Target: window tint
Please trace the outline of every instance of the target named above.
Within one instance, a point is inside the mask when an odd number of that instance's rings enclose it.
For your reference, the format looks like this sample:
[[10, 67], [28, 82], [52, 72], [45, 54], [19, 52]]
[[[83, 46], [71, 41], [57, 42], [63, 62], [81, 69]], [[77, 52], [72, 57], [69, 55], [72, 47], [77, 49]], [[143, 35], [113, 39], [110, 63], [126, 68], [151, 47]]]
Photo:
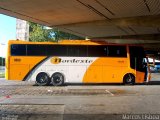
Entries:
[[46, 46], [42, 45], [27, 45], [27, 55], [30, 56], [45, 56], [46, 54]]
[[25, 55], [30, 56], [67, 56], [67, 46], [65, 45], [35, 45], [31, 44], [25, 45], [18, 45], [14, 44], [16, 45], [11, 45], [11, 55], [14, 56], [27, 56]]
[[65, 45], [46, 45], [46, 55], [49, 56], [67, 56], [67, 46]]
[[127, 55], [126, 46], [108, 46], [108, 56], [111, 57], [127, 57]]
[[30, 56], [66, 56], [67, 54], [67, 46], [63, 45], [65, 46], [59, 45], [27, 45], [27, 55]]
[[11, 46], [11, 55], [14, 56], [26, 56], [26, 45], [18, 45], [14, 44], [12, 45]]
[[83, 57], [87, 56], [87, 46], [84, 46], [80, 45], [82, 46], [76, 45], [71, 45], [69, 46], [68, 47], [68, 56], [72, 56], [79, 57], [85, 56]]
[[100, 46], [102, 45], [94, 46], [90, 45], [89, 47], [88, 45], [88, 56], [91, 57], [103, 57], [107, 56], [108, 52], [106, 51], [108, 50], [107, 46]]
[[82, 57], [82, 56], [86, 57], [87, 55], [87, 46], [79, 46], [79, 56]]
[[25, 56], [27, 54], [29, 56], [67, 56], [84, 57], [88, 56], [89, 57], [108, 57], [106, 56], [113, 57], [127, 57], [126, 46], [114, 46], [94, 45], [88, 45], [90, 46], [84, 45], [35, 45], [31, 44], [25, 45], [18, 45], [14, 44], [16, 45], [11, 45], [11, 55], [18, 56]]

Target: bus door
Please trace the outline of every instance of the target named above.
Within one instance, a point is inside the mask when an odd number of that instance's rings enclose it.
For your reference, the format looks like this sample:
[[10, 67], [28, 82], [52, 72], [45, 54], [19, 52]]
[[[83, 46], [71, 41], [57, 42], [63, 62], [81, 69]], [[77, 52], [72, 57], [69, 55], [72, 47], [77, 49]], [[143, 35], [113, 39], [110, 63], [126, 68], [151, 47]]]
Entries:
[[145, 61], [145, 55], [144, 51], [142, 47], [132, 46], [131, 45], [129, 49], [130, 53], [130, 67], [133, 69], [135, 69], [135, 72], [136, 82], [140, 83], [144, 82], [145, 78], [147, 74], [146, 69], [147, 71], [147, 67], [144, 61]]

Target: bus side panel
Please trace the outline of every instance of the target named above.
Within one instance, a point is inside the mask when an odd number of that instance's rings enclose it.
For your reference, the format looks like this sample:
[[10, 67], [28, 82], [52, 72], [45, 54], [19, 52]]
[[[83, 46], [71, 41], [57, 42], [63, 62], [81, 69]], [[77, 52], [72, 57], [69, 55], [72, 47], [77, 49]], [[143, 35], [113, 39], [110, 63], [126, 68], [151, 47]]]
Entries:
[[85, 75], [84, 74], [83, 82], [86, 83], [122, 83], [123, 81], [123, 76], [127, 73], [128, 67], [128, 63], [127, 58], [110, 58], [112, 57], [108, 58], [104, 58], [102, 57], [97, 59], [89, 66], [88, 67], [88, 68]]
[[104, 66], [103, 69], [103, 82], [106, 83], [122, 83], [123, 81], [123, 77], [126, 73], [127, 69], [126, 67], [121, 67], [117, 66], [119, 67], [108, 66]]
[[102, 83], [103, 82], [102, 77], [102, 66], [100, 65], [95, 66], [97, 65], [92, 65], [88, 68], [87, 72], [87, 76], [84, 82], [87, 83]]
[[40, 73], [43, 72], [47, 73], [50, 78], [54, 73], [58, 72], [64, 75], [66, 81], [66, 78], [68, 78], [67, 74], [68, 72], [68, 66], [64, 65], [65, 66], [59, 65], [55, 65], [50, 63], [50, 59], [48, 59], [48, 60], [44, 62], [44, 63], [39, 65], [32, 71], [32, 75], [27, 78], [27, 80], [31, 81], [35, 81], [36, 80], [36, 76]]
[[68, 74], [66, 75], [67, 79], [66, 83], [67, 82], [76, 83], [82, 83], [82, 80], [84, 75], [86, 71], [86, 68], [88, 68], [84, 65], [79, 65], [75, 66], [77, 65], [72, 66], [74, 65], [69, 65], [68, 68]]
[[24, 76], [28, 73], [29, 69], [29, 65], [16, 65], [12, 64], [11, 66], [13, 67], [10, 67], [10, 79], [13, 80], [23, 80]]
[[30, 57], [16, 56], [17, 57], [12, 56], [11, 58], [10, 56], [10, 62], [8, 71], [9, 73], [9, 79], [12, 80], [23, 80], [25, 76], [29, 73], [31, 69], [44, 59], [46, 57], [37, 57], [33, 56], [35, 57]]
[[[65, 81], [65, 82], [72, 83], [82, 83], [83, 81], [84, 74], [86, 73], [87, 66], [88, 66], [92, 63], [88, 62], [90, 63], [85, 63], [86, 60], [90, 60], [93, 61], [97, 58], [88, 59], [90, 58], [84, 57], [64, 57], [58, 56], [60, 57], [53, 57], [55, 56], [51, 57], [41, 64], [37, 66], [36, 67], [32, 72], [32, 75], [27, 78], [28, 80], [35, 81], [37, 74], [41, 72], [46, 72], [51, 77], [54, 73], [58, 72], [64, 75]], [[57, 62], [57, 59], [61, 61]]]

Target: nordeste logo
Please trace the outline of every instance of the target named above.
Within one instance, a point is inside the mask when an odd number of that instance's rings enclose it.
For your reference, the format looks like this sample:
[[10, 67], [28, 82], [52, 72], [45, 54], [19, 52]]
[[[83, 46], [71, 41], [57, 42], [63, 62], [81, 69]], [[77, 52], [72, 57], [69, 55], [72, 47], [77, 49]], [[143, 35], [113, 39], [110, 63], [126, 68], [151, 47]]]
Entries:
[[61, 58], [57, 57], [53, 57], [52, 59], [51, 57], [51, 63], [55, 64], [59, 64], [61, 62]]
[[68, 60], [67, 58], [66, 60], [58, 57], [52, 57], [51, 60], [52, 65], [53, 64], [66, 63], [77, 63], [78, 64], [79, 63], [84, 64], [88, 63], [88, 64], [93, 62], [93, 60], [84, 59], [86, 60], [82, 59], [84, 60], [80, 59], [73, 58], [72, 60], [72, 58]]

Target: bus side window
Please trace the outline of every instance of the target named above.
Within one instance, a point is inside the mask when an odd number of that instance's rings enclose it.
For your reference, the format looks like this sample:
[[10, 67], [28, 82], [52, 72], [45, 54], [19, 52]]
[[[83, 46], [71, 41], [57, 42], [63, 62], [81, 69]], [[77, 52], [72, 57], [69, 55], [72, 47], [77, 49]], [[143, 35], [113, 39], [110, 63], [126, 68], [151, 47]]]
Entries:
[[27, 55], [30, 56], [67, 56], [67, 46], [65, 45], [27, 45]]
[[46, 48], [46, 52], [47, 56], [67, 56], [67, 45], [47, 45]]
[[91, 57], [107, 57], [108, 51], [108, 50], [107, 46], [97, 45], [99, 46], [89, 45], [88, 48], [88, 56]]
[[108, 46], [108, 56], [111, 57], [127, 57], [127, 53], [126, 46]]
[[69, 45], [68, 48], [68, 56], [81, 57], [86, 57], [87, 55], [87, 46], [79, 45], [81, 46], [77, 45]]
[[45, 53], [46, 49], [44, 45], [27, 45], [27, 55], [30, 56], [45, 56]]
[[79, 50], [78, 51], [78, 46], [71, 45], [69, 46], [68, 47], [68, 56], [78, 56]]
[[78, 51], [79, 49], [79, 55], [77, 56], [82, 57], [87, 57], [87, 46], [79, 46]]

